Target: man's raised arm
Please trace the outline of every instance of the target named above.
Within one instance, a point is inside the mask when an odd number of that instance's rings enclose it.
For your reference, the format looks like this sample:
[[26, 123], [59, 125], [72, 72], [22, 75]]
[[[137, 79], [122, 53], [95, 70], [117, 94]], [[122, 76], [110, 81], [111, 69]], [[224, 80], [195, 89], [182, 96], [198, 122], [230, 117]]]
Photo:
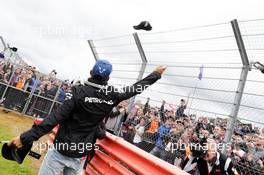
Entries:
[[161, 78], [161, 76], [166, 69], [168, 67], [164, 66], [158, 66], [153, 72], [143, 79], [130, 86], [127, 86], [122, 89], [122, 92], [114, 92], [114, 97], [118, 99], [120, 101], [122, 101], [141, 93], [142, 92], [151, 85], [155, 83], [155, 82]]

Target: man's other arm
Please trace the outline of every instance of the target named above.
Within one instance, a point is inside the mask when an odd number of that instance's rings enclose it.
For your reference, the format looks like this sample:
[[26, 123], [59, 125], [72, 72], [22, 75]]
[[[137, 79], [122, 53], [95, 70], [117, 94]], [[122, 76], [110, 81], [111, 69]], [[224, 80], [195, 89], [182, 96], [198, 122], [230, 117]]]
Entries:
[[37, 125], [34, 124], [31, 129], [21, 134], [20, 137], [13, 138], [9, 143], [10, 145], [14, 145], [18, 148], [37, 140], [44, 135], [48, 133], [57, 125], [61, 123], [68, 118], [69, 118], [74, 108], [75, 104], [75, 102], [73, 94], [75, 88], [73, 86], [72, 91], [72, 93], [68, 93], [66, 97], [65, 102], [53, 113], [49, 116], [45, 118], [41, 124]]

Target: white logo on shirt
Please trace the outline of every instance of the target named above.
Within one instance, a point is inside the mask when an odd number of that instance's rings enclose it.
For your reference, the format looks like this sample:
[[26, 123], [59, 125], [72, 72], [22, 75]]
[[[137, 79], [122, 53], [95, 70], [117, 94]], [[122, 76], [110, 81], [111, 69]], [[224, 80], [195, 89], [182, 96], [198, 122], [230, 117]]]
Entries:
[[85, 100], [83, 101], [90, 103], [104, 103], [109, 105], [113, 105], [114, 104], [112, 100], [107, 101], [105, 100], [94, 97], [85, 97]]

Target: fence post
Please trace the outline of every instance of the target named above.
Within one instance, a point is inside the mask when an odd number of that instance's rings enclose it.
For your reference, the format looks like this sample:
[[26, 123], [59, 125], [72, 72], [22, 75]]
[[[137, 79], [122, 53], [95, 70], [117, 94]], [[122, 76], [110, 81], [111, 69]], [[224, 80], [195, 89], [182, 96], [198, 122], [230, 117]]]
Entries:
[[7, 47], [2, 36], [0, 36], [0, 39], [4, 47], [4, 51], [5, 49], [6, 51]]
[[88, 43], [92, 52], [94, 57], [96, 61], [100, 58], [99, 57], [93, 42], [92, 40], [88, 40]]
[[[247, 79], [248, 71], [250, 70], [250, 66], [246, 51], [242, 37], [240, 31], [238, 23], [236, 19], [234, 20], [232, 20], [231, 23], [234, 34], [238, 48], [241, 58], [243, 65], [243, 67], [241, 71], [240, 78], [237, 89], [236, 94], [234, 100], [234, 105], [231, 112], [229, 120], [227, 124], [227, 129], [225, 134], [224, 141], [225, 144], [230, 143], [231, 141], [235, 126], [236, 125], [237, 117], [239, 110], [244, 90], [245, 84]], [[226, 144], [225, 146], [223, 152], [227, 151], [226, 150]]]
[[50, 115], [50, 113], [51, 113], [54, 106], [56, 102], [56, 100], [60, 93], [60, 88], [62, 87], [63, 83], [61, 83], [59, 87], [58, 88], [58, 89], [54, 98], [51, 106], [49, 110], [48, 115]]
[[144, 50], [143, 49], [142, 45], [140, 41], [139, 37], [137, 33], [133, 33], [133, 38], [134, 36], [135, 42], [136, 44], [140, 55], [143, 63], [146, 63], [147, 61]]
[[[142, 62], [141, 66], [137, 79], [137, 81], [141, 80], [144, 74], [147, 62], [147, 60], [145, 54], [145, 53], [141, 44], [139, 37], [137, 33], [133, 33], [133, 36], [139, 52]], [[128, 113], [130, 113], [132, 109], [135, 99], [135, 95], [134, 97], [130, 98], [128, 108]]]
[[4, 98], [9, 87], [13, 87], [11, 85], [12, 78], [14, 75], [17, 67], [15, 65], [13, 68], [13, 72], [11, 74], [10, 78], [7, 83], [6, 86], [6, 87], [1, 97], [1, 100], [0, 101], [4, 101]]
[[39, 80], [37, 78], [36, 81], [32, 88], [30, 93], [28, 97], [25, 105], [21, 113], [21, 115], [25, 115], [30, 104], [30, 102], [33, 96], [35, 91], [37, 88]]
[[8, 61], [12, 62], [11, 56], [12, 57], [13, 56], [13, 52], [10, 48], [9, 44], [7, 42], [6, 46], [7, 46], [6, 50], [9, 50], [10, 54], [8, 58]]

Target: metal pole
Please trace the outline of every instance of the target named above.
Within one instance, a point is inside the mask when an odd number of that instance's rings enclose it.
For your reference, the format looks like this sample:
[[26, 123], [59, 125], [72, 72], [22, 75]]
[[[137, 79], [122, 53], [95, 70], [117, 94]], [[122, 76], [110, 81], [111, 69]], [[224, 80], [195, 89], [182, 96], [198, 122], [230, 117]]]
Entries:
[[250, 66], [250, 65], [246, 51], [242, 37], [239, 27], [238, 23], [236, 19], [235, 19], [231, 21], [231, 23], [233, 30], [236, 41], [240, 54], [243, 65]]
[[13, 87], [11, 85], [12, 78], [14, 75], [16, 70], [16, 66], [14, 66], [13, 69], [13, 71], [11, 75], [7, 85], [6, 86], [6, 87], [1, 97], [1, 101], [4, 101], [4, 98], [9, 87]]
[[5, 49], [6, 51], [7, 47], [2, 36], [0, 36], [0, 39], [4, 47], [4, 51]]
[[58, 97], [60, 92], [60, 88], [62, 87], [62, 82], [59, 87], [58, 88], [58, 89], [54, 98], [51, 106], [49, 110], [48, 115], [50, 115], [50, 113], [51, 113], [56, 101], [57, 97]]
[[147, 61], [144, 50], [143, 49], [143, 48], [138, 35], [137, 33], [133, 33], [133, 36], [138, 49], [140, 55], [143, 63], [146, 63]]
[[88, 40], [88, 43], [92, 52], [94, 57], [96, 61], [100, 58], [99, 57], [93, 42], [92, 40]]
[[9, 50], [10, 54], [8, 60], [9, 61], [11, 62], [12, 61], [11, 58], [13, 54], [13, 52], [10, 48], [9, 44], [7, 42], [7, 48], [5, 49]]
[[21, 115], [25, 115], [25, 113], [26, 113], [28, 108], [30, 104], [30, 102], [33, 96], [35, 91], [37, 88], [39, 80], [37, 78], [36, 81], [32, 88], [26, 103], [24, 107], [22, 113], [21, 111]]
[[[240, 78], [238, 85], [236, 94], [234, 100], [234, 105], [231, 112], [229, 120], [227, 124], [227, 129], [225, 134], [224, 143], [227, 144], [231, 142], [233, 133], [236, 123], [240, 106], [247, 77], [248, 73], [249, 69], [250, 71], [250, 66], [246, 51], [242, 37], [240, 31], [238, 23], [236, 19], [234, 20], [232, 20], [231, 23], [234, 34], [236, 41], [243, 65], [243, 67], [241, 71]], [[226, 150], [226, 146], [228, 145], [225, 145], [223, 152], [227, 151]]]
[[[133, 36], [139, 52], [142, 62], [140, 70], [138, 76], [137, 81], [141, 80], [143, 77], [145, 71], [147, 60], [142, 46], [138, 35], [137, 33], [133, 33]], [[130, 113], [132, 109], [135, 99], [135, 96], [131, 98], [129, 102], [128, 109], [128, 113]]]

